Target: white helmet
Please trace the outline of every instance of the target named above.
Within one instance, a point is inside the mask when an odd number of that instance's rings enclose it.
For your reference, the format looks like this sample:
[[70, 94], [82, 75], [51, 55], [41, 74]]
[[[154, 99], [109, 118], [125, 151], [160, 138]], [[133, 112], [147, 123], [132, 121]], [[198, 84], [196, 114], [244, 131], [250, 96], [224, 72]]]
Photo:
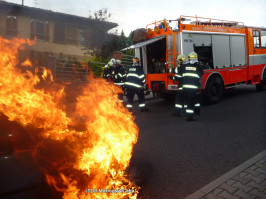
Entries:
[[109, 66], [113, 66], [115, 64], [111, 61], [109, 61], [108, 64]]
[[121, 60], [116, 60], [116, 64], [122, 65], [121, 64]]
[[115, 59], [113, 58], [109, 61], [112, 62], [113, 62], [113, 65], [115, 63]]

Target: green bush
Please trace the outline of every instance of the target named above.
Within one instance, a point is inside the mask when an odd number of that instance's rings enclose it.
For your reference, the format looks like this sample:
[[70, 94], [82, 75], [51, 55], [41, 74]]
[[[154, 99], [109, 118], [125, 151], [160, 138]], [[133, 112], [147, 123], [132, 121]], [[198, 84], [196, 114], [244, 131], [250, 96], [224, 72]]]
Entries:
[[89, 67], [90, 65], [95, 77], [100, 77], [104, 66], [108, 63], [111, 58], [109, 58], [105, 59], [100, 56], [96, 56], [95, 53], [93, 56], [89, 58], [86, 56], [84, 56], [84, 62], [88, 63]]

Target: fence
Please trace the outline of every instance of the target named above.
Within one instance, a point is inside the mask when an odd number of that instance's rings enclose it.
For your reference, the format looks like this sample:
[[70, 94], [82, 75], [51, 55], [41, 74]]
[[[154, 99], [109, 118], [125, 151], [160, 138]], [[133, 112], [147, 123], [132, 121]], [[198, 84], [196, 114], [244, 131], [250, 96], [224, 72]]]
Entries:
[[[90, 73], [94, 73], [95, 78], [96, 77], [100, 77], [102, 75], [103, 69], [103, 67], [108, 63], [88, 62], [79, 62], [75, 60], [56, 59], [55, 63], [54, 72], [54, 76], [56, 80], [67, 81], [71, 81], [75, 80], [78, 81], [87, 82], [89, 77]], [[132, 64], [132, 58], [135, 56], [125, 54], [121, 54], [122, 56], [121, 63], [125, 68], [126, 71]]]
[[57, 59], [55, 66], [55, 72], [54, 70], [55, 78], [56, 80], [67, 81], [74, 81], [72, 80], [78, 81], [87, 82], [89, 77], [90, 73], [94, 73], [94, 76], [98, 77], [101, 76], [102, 70], [106, 63], [102, 63], [90, 62], [87, 63], [83, 62], [79, 62], [72, 60], [67, 60]]

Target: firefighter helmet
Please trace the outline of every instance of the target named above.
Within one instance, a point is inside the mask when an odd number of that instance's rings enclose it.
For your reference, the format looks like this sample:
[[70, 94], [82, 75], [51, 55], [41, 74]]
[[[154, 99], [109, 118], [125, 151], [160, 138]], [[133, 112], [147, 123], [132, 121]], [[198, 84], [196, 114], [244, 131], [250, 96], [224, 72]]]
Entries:
[[199, 59], [198, 58], [198, 57], [197, 53], [193, 52], [189, 53], [188, 57], [190, 61], [193, 60]]
[[115, 63], [115, 59], [113, 58], [109, 61], [112, 62], [113, 62], [113, 65]]
[[108, 62], [109, 67], [113, 66], [115, 64], [111, 61]]
[[116, 60], [115, 64], [121, 65], [121, 60]]
[[134, 57], [133, 59], [133, 63], [137, 63], [141, 61], [139, 59], [138, 57]]
[[177, 57], [177, 61], [181, 62], [179, 61], [184, 62], [186, 61], [186, 56], [182, 54], [179, 54]]

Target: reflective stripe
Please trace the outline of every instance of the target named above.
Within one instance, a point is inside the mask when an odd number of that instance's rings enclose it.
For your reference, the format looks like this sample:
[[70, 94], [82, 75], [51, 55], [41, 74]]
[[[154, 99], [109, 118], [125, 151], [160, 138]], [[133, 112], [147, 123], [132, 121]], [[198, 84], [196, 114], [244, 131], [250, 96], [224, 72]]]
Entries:
[[138, 76], [137, 74], [129, 73], [128, 72], [127, 76], [133, 76], [138, 78], [141, 79], [145, 77], [145, 75], [142, 75]]
[[124, 83], [114, 83], [114, 85], [124, 85]]
[[189, 109], [186, 109], [186, 113], [194, 113], [194, 111]]
[[182, 108], [183, 106], [179, 104], [175, 104], [175, 107]]
[[132, 108], [133, 106], [129, 104], [127, 106], [128, 108]]
[[125, 101], [122, 100], [120, 100], [118, 101], [123, 103]]
[[184, 85], [181, 87], [185, 88], [198, 89], [198, 86], [192, 85]]
[[123, 77], [121, 73], [118, 73], [118, 76]]
[[145, 107], [145, 104], [139, 104], [139, 107]]
[[145, 75], [141, 75], [140, 77], [139, 75], [139, 79], [141, 79], [145, 77]]
[[175, 74], [176, 77], [183, 77], [181, 75]]
[[183, 90], [183, 88], [178, 88], [178, 90]]
[[200, 107], [200, 103], [196, 103], [198, 104], [195, 104], [195, 107]]
[[141, 82], [145, 83], [147, 81], [145, 79]]
[[199, 74], [189, 73], [185, 73], [184, 72], [183, 77], [188, 76], [199, 78], [201, 78], [197, 75]]
[[178, 71], [176, 67], [175, 69], [175, 73], [178, 73]]
[[128, 72], [127, 76], [133, 76], [139, 78], [139, 76], [137, 74], [129, 73]]
[[143, 87], [140, 85], [128, 82], [125, 82], [125, 85], [129, 85], [139, 88]]
[[184, 105], [184, 108], [187, 108], [187, 105]]

